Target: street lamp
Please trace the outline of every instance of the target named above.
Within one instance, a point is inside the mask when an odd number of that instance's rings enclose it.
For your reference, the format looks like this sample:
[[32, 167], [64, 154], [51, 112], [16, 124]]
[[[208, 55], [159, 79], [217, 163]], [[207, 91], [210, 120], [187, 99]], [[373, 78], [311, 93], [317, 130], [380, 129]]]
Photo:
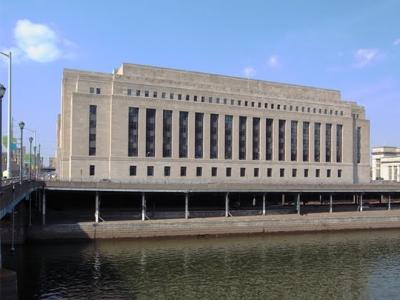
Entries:
[[[36, 181], [37, 178], [37, 157], [36, 150], [36, 146], [33, 147], [34, 151], [34, 177]], [[36, 144], [36, 141], [35, 142]]]
[[12, 59], [12, 54], [10, 50], [8, 53], [2, 52], [0, 52], [1, 55], [3, 55], [8, 58], [9, 62], [8, 67], [8, 130], [7, 149], [7, 174], [8, 178], [12, 177], [11, 159], [11, 155], [12, 127], [12, 92]]
[[20, 151], [20, 184], [22, 184], [23, 180], [23, 131], [25, 124], [25, 123], [21, 121], [19, 124], [19, 125], [21, 132], [20, 137], [21, 139], [20, 148], [21, 146]]
[[29, 138], [30, 146], [29, 162], [29, 179], [32, 180], [32, 147], [33, 137], [31, 137]]

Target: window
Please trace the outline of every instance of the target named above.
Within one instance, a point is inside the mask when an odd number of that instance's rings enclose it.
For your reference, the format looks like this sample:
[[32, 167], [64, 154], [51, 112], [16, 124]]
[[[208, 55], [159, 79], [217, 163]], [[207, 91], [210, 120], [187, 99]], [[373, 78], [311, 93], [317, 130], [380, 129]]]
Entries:
[[186, 95], [186, 101], [189, 101], [190, 99], [190, 95]]
[[195, 158], [202, 158], [203, 156], [203, 122], [204, 114], [202, 113], [195, 113]]
[[209, 103], [212, 103], [212, 97], [209, 97], [208, 100]]
[[147, 166], [147, 176], [154, 176], [154, 166]]
[[171, 167], [169, 166], [165, 166], [164, 169], [164, 176], [166, 176], [166, 177], [170, 176], [171, 171]]
[[153, 93], [153, 98], [157, 98], [157, 92], [155, 90]]
[[217, 175], [217, 167], [212, 167], [211, 170], [211, 175], [212, 177], [216, 177]]
[[183, 176], [187, 176], [186, 175], [187, 168], [184, 166], [183, 165], [180, 169], [180, 176], [185, 177]]
[[163, 110], [163, 157], [171, 157], [172, 153], [172, 110]]
[[241, 177], [245, 177], [245, 175], [246, 171], [245, 173], [246, 169], [244, 168], [240, 168], [240, 175]]
[[128, 156], [137, 156], [138, 154], [138, 126], [139, 108], [133, 107], [129, 107], [128, 114]]
[[101, 89], [100, 88], [96, 88], [96, 93], [97, 95], [101, 94]]
[[231, 177], [231, 171], [232, 171], [231, 167], [227, 167], [226, 170], [226, 177]]
[[132, 89], [127, 89], [127, 95], [130, 96], [132, 95]]
[[266, 160], [272, 160], [273, 150], [273, 119], [266, 119]]
[[161, 96], [164, 100], [166, 97], [166, 93], [164, 92], [162, 92]]
[[174, 93], [170, 93], [169, 97], [172, 101], [174, 98]]
[[220, 104], [218, 103], [220, 103], [220, 98], [216, 98], [216, 103]]
[[145, 93], [145, 97], [149, 97], [149, 91], [146, 90]]
[[284, 161], [285, 159], [285, 125], [286, 121], [284, 120], [279, 120], [279, 135], [278, 139], [279, 143], [279, 153], [278, 151], [279, 157], [279, 161]]
[[225, 159], [232, 159], [232, 123], [233, 119], [232, 115], [225, 115]]
[[234, 99], [231, 99], [231, 103], [230, 101], [231, 105], [234, 105]]
[[338, 124], [336, 127], [336, 162], [342, 162], [342, 131], [343, 125]]
[[309, 161], [309, 122], [303, 122], [303, 161], [305, 162]]
[[258, 102], [258, 108], [261, 108], [261, 102]]
[[284, 177], [285, 175], [285, 171], [284, 173], [285, 169], [284, 168], [280, 168], [280, 177]]
[[297, 175], [297, 169], [292, 169], [292, 177], [296, 177]]
[[331, 132], [332, 124], [326, 124], [326, 142], [325, 146], [326, 150], [326, 156], [325, 161], [327, 162], [331, 162]]
[[179, 120], [179, 157], [181, 158], [185, 158], [187, 157], [188, 145], [188, 112], [181, 111], [180, 113]]
[[331, 177], [331, 169], [327, 169], [327, 176], [328, 178]]
[[197, 177], [201, 177], [202, 175], [202, 167], [196, 167], [196, 175]]
[[197, 96], [195, 95], [193, 100], [196, 102], [197, 102]]
[[90, 94], [94, 94], [95, 92], [95, 88], [94, 87], [90, 87], [89, 90]]
[[246, 106], [248, 106], [248, 101], [244, 101], [244, 106], [248, 107]]
[[156, 123], [155, 125], [156, 117], [156, 110], [154, 109], [146, 109], [146, 157], [154, 157], [155, 155], [155, 137]]
[[264, 108], [268, 108], [268, 103], [264, 103]]
[[259, 155], [260, 149], [260, 118], [253, 118], [253, 146], [253, 155], [252, 159], [254, 160], [258, 160], [260, 159]]
[[136, 90], [136, 96], [140, 96], [141, 91], [140, 90]]
[[320, 169], [316, 169], [315, 172], [315, 177], [319, 178], [320, 176]]
[[274, 104], [271, 104], [271, 109], [274, 109]]
[[251, 107], [254, 107], [254, 104], [256, 103], [252, 102], [251, 103]]
[[307, 178], [309, 173], [309, 170], [308, 169], [304, 169], [304, 177]]
[[224, 98], [223, 101], [224, 104], [227, 104], [227, 98]]
[[241, 160], [245, 160], [246, 158], [246, 124], [247, 118], [243, 116], [240, 116], [239, 119], [239, 159]]
[[89, 108], [89, 156], [92, 156], [96, 155], [96, 136], [97, 116], [97, 106], [95, 105], [90, 105]]
[[272, 168], [267, 168], [267, 177], [272, 177]]
[[136, 176], [136, 167], [135, 165], [131, 165], [129, 168], [129, 175], [132, 176]]
[[297, 126], [298, 122], [296, 121], [291, 121], [291, 161], [296, 161], [297, 159]]
[[259, 168], [254, 168], [254, 177], [259, 177]]
[[277, 105], [277, 110], [280, 110], [280, 104]]
[[182, 100], [182, 95], [180, 94], [178, 94], [178, 100]]
[[95, 174], [95, 165], [90, 165], [89, 168], [89, 174], [90, 176], [94, 176]]
[[218, 158], [218, 120], [219, 116], [216, 114], [211, 114], [210, 119], [210, 159], [214, 159]]
[[342, 170], [340, 169], [338, 169], [337, 174], [338, 178], [341, 178], [342, 176]]
[[201, 96], [201, 102], [205, 102], [205, 97], [203, 96]]
[[321, 123], [315, 123], [314, 126], [314, 161], [316, 162], [320, 162], [320, 131]]

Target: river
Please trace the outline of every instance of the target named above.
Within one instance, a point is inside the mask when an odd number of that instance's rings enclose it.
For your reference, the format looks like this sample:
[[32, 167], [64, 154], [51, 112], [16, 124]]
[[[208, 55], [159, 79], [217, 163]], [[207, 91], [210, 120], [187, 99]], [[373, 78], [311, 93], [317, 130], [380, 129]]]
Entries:
[[373, 231], [336, 232], [247, 236], [237, 237], [169, 239], [159, 240], [114, 240], [84, 243], [29, 245], [18, 247], [15, 254], [11, 254], [7, 248], [3, 253], [6, 267], [18, 269], [18, 286], [21, 299], [224, 299], [398, 299], [400, 295], [400, 230], [380, 230]]

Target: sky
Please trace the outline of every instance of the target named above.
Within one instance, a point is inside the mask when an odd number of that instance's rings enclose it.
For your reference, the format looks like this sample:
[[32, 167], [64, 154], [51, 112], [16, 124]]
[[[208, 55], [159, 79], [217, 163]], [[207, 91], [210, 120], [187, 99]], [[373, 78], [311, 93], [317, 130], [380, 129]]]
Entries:
[[[183, 0], [112, 1], [52, 0], [0, 0], [0, 51], [12, 51], [15, 58], [13, 65], [13, 114], [16, 126], [23, 119], [28, 129], [36, 131], [44, 156], [54, 156], [56, 145], [56, 119], [60, 109], [61, 82], [63, 69], [70, 68], [103, 72], [110, 72], [125, 62], [174, 68], [341, 90], [343, 100], [353, 100], [366, 108], [367, 117], [371, 122], [371, 146], [386, 145], [400, 146], [400, 38], [400, 1], [396, 0], [346, 0], [326, 1], [314, 0], [244, 1], [228, 0], [224, 1], [212, 0], [193, 1]], [[7, 60], [0, 58], [0, 83], [7, 86]], [[8, 98], [3, 98], [3, 134], [6, 134]]]

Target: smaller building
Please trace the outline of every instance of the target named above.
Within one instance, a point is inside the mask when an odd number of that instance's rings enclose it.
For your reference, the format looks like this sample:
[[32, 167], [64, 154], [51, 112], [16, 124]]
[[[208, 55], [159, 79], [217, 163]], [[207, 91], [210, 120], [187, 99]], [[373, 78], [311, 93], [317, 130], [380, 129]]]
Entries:
[[372, 180], [383, 180], [400, 181], [400, 147], [382, 146], [384, 147], [376, 147], [372, 149]]

